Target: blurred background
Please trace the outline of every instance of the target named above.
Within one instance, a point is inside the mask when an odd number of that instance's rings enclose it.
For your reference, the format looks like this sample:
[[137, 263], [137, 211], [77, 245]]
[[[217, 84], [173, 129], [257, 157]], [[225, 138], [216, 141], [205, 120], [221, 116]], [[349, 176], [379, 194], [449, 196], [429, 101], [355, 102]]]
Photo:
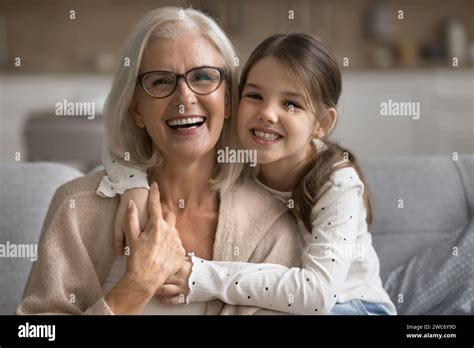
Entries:
[[[104, 131], [100, 114], [109, 90], [115, 69], [119, 63], [121, 48], [130, 30], [143, 14], [157, 7], [172, 5], [201, 9], [219, 20], [236, 45], [241, 68], [251, 51], [266, 37], [275, 33], [304, 32], [319, 36], [335, 51], [343, 72], [343, 92], [339, 105], [339, 121], [333, 137], [361, 157], [380, 157], [464, 153], [474, 153], [474, 0], [312, 0], [206, 0], [184, 1], [128, 0], [0, 0], [0, 159], [3, 163], [19, 161], [52, 161], [72, 164], [84, 172], [101, 163], [101, 147]], [[65, 102], [94, 104], [96, 117], [77, 116], [60, 117], [55, 114], [56, 104]], [[382, 116], [381, 105], [390, 101], [398, 103], [419, 103], [420, 116]]]

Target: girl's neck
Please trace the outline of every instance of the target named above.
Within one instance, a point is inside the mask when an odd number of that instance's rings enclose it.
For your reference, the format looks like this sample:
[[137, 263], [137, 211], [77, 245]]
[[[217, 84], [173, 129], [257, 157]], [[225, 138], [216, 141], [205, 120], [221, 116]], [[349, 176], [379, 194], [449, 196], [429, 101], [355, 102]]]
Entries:
[[210, 204], [214, 205], [214, 201], [217, 196], [211, 189], [209, 182], [215, 170], [215, 155], [211, 153], [196, 161], [184, 163], [173, 159], [164, 159], [162, 166], [157, 170], [150, 173], [150, 181], [156, 181], [159, 186], [160, 194], [162, 203], [170, 207], [177, 207], [184, 203], [184, 210], [205, 206]]
[[274, 162], [265, 164], [260, 164], [259, 169], [259, 180], [265, 185], [275, 190], [284, 192], [293, 191], [296, 187], [300, 178], [308, 163], [316, 157], [317, 151], [311, 140], [304, 150], [299, 153], [286, 157]]

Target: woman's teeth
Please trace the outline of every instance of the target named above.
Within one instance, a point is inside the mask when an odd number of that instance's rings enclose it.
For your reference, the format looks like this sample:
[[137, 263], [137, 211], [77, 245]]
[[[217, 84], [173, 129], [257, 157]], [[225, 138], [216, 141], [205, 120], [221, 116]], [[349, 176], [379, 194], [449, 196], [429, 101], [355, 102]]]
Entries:
[[281, 136], [277, 134], [272, 133], [268, 133], [256, 130], [253, 130], [254, 135], [258, 138], [263, 139], [261, 140], [272, 141], [277, 140], [282, 137]]
[[202, 125], [204, 123], [205, 119], [204, 117], [192, 117], [190, 118], [183, 118], [171, 120], [167, 121], [168, 126], [172, 127], [173, 128], [179, 128], [183, 127], [185, 128], [198, 127]]

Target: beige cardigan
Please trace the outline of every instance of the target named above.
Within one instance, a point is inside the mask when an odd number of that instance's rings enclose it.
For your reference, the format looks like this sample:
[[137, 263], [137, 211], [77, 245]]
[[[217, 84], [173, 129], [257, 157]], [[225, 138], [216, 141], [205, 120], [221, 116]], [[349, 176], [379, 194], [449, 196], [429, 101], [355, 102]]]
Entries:
[[[113, 314], [105, 301], [101, 285], [108, 275], [115, 258], [113, 243], [113, 225], [120, 198], [101, 198], [95, 193], [104, 172], [99, 172], [70, 181], [58, 188], [53, 198], [46, 216], [39, 243], [38, 260], [34, 263], [25, 288], [22, 300], [17, 309], [17, 314]], [[296, 223], [284, 205], [271, 196], [267, 191], [251, 180], [229, 192], [221, 195], [219, 217], [213, 250], [213, 260], [278, 263], [287, 266], [300, 266], [302, 242]], [[227, 305], [218, 300], [208, 302], [206, 314], [274, 314], [278, 313], [253, 307]]]

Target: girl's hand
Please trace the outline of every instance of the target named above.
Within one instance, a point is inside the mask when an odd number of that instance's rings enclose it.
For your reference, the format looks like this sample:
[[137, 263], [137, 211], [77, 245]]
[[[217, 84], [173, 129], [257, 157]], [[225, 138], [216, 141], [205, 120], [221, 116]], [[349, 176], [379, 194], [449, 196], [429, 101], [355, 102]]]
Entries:
[[147, 225], [149, 217], [147, 206], [149, 193], [148, 189], [142, 188], [134, 188], [126, 191], [120, 198], [120, 204], [116, 214], [116, 217], [114, 226], [114, 247], [117, 256], [123, 256], [125, 244], [125, 224], [127, 212], [127, 206], [129, 201], [132, 200], [137, 207], [140, 230], [143, 231]]
[[166, 280], [164, 285], [161, 286], [156, 293], [160, 303], [167, 304], [182, 304], [186, 302], [186, 297], [189, 292], [189, 278], [192, 272], [192, 263], [190, 257], [186, 257], [180, 268], [176, 273], [172, 275]]

